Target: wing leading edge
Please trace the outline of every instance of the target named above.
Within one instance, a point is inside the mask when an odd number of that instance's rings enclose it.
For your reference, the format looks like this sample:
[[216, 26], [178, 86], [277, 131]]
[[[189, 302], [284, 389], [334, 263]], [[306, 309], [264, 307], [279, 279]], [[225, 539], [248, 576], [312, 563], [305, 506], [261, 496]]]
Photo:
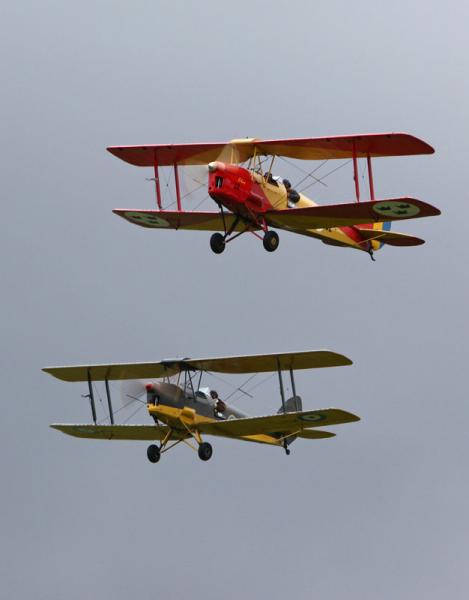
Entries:
[[[124, 440], [139, 440], [146, 441], [163, 440], [167, 434], [168, 430], [167, 426], [124, 424], [126, 425], [105, 425], [83, 424], [53, 424], [49, 426], [68, 435], [76, 437], [89, 439]], [[174, 432], [171, 436], [171, 440], [184, 439], [190, 435], [179, 432]]]
[[158, 378], [172, 375], [187, 369], [235, 374], [277, 371], [279, 365], [281, 370], [321, 368], [351, 365], [352, 361], [344, 355], [325, 350], [266, 354], [193, 359], [169, 359], [157, 362], [68, 366], [49, 367], [43, 368], [44, 372], [48, 373], [61, 380], [71, 382], [87, 381], [89, 377], [93, 381], [133, 379], [147, 379]]
[[[265, 435], [277, 438], [281, 436], [295, 435], [307, 439], [323, 439], [336, 436], [335, 434], [324, 430], [311, 430], [318, 427], [330, 426], [359, 421], [359, 417], [346, 411], [333, 408], [280, 414], [258, 417], [252, 417], [222, 421], [201, 422], [197, 426], [198, 431], [202, 434], [212, 435], [221, 437], [248, 438], [252, 436], [252, 441], [264, 441], [253, 437]], [[63, 424], [52, 424], [51, 427], [68, 435], [80, 438], [91, 439], [150, 441], [161, 440], [165, 438], [169, 430], [167, 426], [125, 424], [125, 425], [64, 424]], [[182, 431], [172, 431], [171, 440], [187, 439], [191, 435]]]
[[272, 211], [265, 213], [266, 220], [269, 225], [283, 229], [301, 232], [310, 229], [327, 229], [331, 228], [358, 225], [366, 223], [394, 221], [441, 215], [440, 210], [427, 203], [413, 198], [404, 197], [382, 200], [318, 206]]
[[[142, 210], [122, 209], [114, 209], [113, 212], [131, 223], [148, 228], [184, 230], [217, 231], [224, 231], [225, 225], [228, 230], [233, 226], [236, 216], [230, 213], [225, 213], [224, 220], [220, 212], [196, 212], [174, 211]], [[248, 228], [245, 223], [241, 222], [234, 227], [233, 231], [244, 231]], [[260, 228], [253, 225], [248, 227], [250, 231], [258, 231]]]
[[387, 133], [316, 137], [312, 138], [297, 138], [264, 140], [253, 138], [238, 139], [227, 142], [175, 144], [158, 144], [127, 146], [111, 146], [106, 149], [115, 156], [135, 166], [150, 167], [156, 165], [161, 166], [206, 164], [215, 160], [234, 163], [244, 162], [255, 155], [274, 155], [303, 160], [345, 159], [352, 158], [355, 152], [357, 157], [381, 157], [431, 154], [435, 151], [430, 145], [416, 137], [406, 133]]
[[[198, 427], [201, 433], [221, 436], [238, 437], [266, 434], [275, 435], [284, 433], [289, 435], [313, 428], [330, 426], [359, 421], [359, 417], [342, 409], [329, 408], [319, 410], [288, 413], [257, 417], [252, 417], [205, 423], [201, 423]], [[330, 437], [329, 431], [325, 437]], [[305, 437], [315, 437], [307, 434]]]

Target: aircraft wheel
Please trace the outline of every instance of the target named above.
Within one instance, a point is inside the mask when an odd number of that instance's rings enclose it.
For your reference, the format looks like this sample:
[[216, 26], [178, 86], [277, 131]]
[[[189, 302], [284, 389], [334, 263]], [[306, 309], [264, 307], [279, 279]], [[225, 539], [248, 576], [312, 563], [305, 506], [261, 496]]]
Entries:
[[267, 231], [263, 239], [263, 245], [265, 249], [269, 252], [273, 252], [274, 251], [278, 248], [279, 242], [279, 238], [278, 234], [274, 231]]
[[224, 251], [225, 247], [225, 241], [224, 236], [220, 233], [217, 232], [212, 235], [210, 239], [210, 246], [212, 251], [217, 254], [221, 254]]
[[153, 444], [147, 448], [147, 456], [149, 461], [153, 463], [157, 463], [160, 459], [161, 454], [160, 449], [157, 445]]
[[199, 445], [198, 452], [199, 458], [204, 461], [208, 461], [211, 458], [213, 451], [211, 444], [207, 443], [208, 442], [204, 442]]

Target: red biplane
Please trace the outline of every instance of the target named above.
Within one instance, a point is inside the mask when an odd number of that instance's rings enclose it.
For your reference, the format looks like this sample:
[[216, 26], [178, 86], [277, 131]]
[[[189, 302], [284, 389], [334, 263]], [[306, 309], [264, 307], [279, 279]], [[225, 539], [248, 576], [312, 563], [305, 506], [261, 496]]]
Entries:
[[[441, 214], [437, 208], [414, 198], [404, 197], [375, 199], [371, 158], [434, 153], [433, 148], [420, 139], [405, 133], [386, 133], [313, 138], [263, 140], [250, 138], [233, 140], [228, 143], [209, 143], [127, 146], [111, 146], [107, 151], [133, 165], [153, 168], [158, 210], [114, 209], [116, 214], [137, 225], [152, 228], [214, 231], [210, 241], [211, 248], [217, 254], [224, 251], [226, 243], [248, 231], [261, 239], [266, 250], [271, 252], [277, 249], [280, 240], [273, 227], [320, 239], [326, 244], [354, 248], [368, 252], [370, 256], [384, 244], [395, 246], [412, 246], [424, 243], [421, 238], [389, 231], [391, 222]], [[304, 160], [351, 159], [355, 186], [355, 202], [320, 206], [292, 187], [289, 181], [273, 174], [273, 166], [276, 156]], [[208, 165], [208, 193], [218, 207], [218, 211], [206, 212], [186, 211], [182, 208], [178, 168], [190, 165]], [[177, 211], [163, 210], [158, 167], [174, 167]], [[358, 169], [358, 159], [366, 159], [370, 200], [361, 202]]]

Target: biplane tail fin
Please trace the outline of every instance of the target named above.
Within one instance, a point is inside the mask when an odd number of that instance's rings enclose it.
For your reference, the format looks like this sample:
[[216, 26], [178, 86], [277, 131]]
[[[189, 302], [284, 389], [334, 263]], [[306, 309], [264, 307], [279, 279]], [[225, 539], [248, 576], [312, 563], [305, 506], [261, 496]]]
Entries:
[[300, 396], [294, 396], [290, 398], [285, 402], [285, 410], [282, 405], [276, 414], [282, 414], [285, 412], [287, 413], [292, 412], [302, 412], [302, 400]]
[[[389, 221], [387, 222], [381, 222], [376, 223], [373, 225], [373, 229], [378, 231], [385, 232], [390, 232], [391, 230], [391, 224], [393, 224]], [[371, 241], [372, 246], [374, 250], [378, 250], [383, 247], [383, 241], [377, 240], [373, 240], [375, 241]]]

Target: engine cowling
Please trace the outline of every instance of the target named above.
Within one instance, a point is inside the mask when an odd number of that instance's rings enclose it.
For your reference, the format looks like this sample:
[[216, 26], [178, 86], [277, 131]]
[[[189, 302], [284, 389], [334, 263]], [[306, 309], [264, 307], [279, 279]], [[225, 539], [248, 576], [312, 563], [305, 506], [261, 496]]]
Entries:
[[215, 161], [208, 165], [209, 174], [208, 193], [218, 204], [221, 204], [234, 213], [248, 216], [255, 212], [265, 212], [270, 206], [266, 197], [261, 187], [253, 178], [252, 174], [249, 170], [237, 165]]

